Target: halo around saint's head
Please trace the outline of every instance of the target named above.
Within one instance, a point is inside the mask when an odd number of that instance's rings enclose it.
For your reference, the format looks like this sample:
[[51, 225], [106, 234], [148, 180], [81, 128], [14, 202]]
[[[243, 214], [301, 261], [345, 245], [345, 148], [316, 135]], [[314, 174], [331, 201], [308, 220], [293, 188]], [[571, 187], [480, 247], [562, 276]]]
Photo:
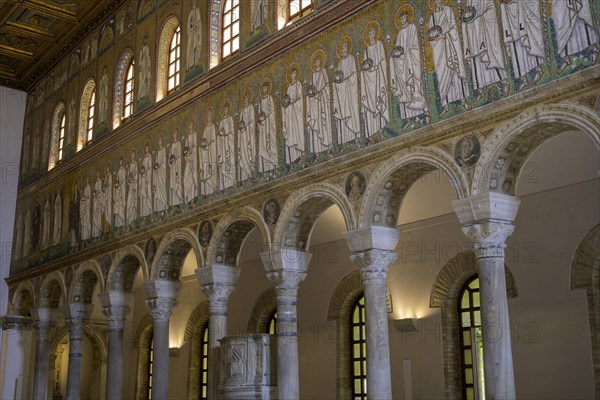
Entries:
[[260, 92], [259, 92], [261, 95], [262, 96], [263, 91], [262, 90], [265, 85], [268, 87], [267, 93], [270, 94], [272, 91], [273, 84], [271, 79], [267, 77], [264, 77], [261, 82], [260, 88]]
[[414, 22], [414, 11], [413, 7], [409, 4], [405, 3], [399, 7], [395, 15], [394, 22], [396, 27], [400, 30], [406, 26], [401, 22], [401, 17], [403, 14], [407, 14], [407, 20], [406, 24], [409, 24]]
[[296, 80], [299, 80], [300, 71], [300, 67], [298, 63], [294, 62], [291, 64], [290, 64], [287, 70], [286, 75], [286, 79], [289, 84], [293, 83], [292, 82], [291, 74], [294, 69], [296, 72]]
[[340, 59], [344, 58], [342, 55], [341, 48], [343, 43], [346, 43], [347, 47], [347, 54], [352, 54], [353, 47], [353, 43], [351, 38], [347, 35], [345, 35], [341, 37], [341, 38], [338, 42], [336, 49], [336, 54], [338, 59]]
[[369, 32], [371, 29], [375, 29], [375, 39], [378, 40], [380, 39], [381, 31], [380, 25], [377, 21], [373, 20], [366, 25], [364, 30], [363, 33], [363, 41], [366, 46], [370, 46], [369, 36]]
[[192, 124], [192, 129], [194, 129], [195, 131], [196, 125], [196, 118], [194, 116], [190, 116], [188, 119], [187, 123], [187, 127], [189, 127], [190, 121]]
[[[211, 106], [209, 106], [206, 110], [204, 116], [205, 114], [205, 123], [209, 124], [209, 120], [212, 123], [212, 119], [214, 118], [214, 108]], [[209, 113], [211, 114], [211, 118], [209, 119], [208, 117]]]
[[322, 69], [325, 65], [326, 61], [326, 55], [323, 49], [317, 49], [312, 55], [310, 64], [311, 66], [311, 71], [316, 72], [315, 66], [315, 62], [317, 58], [320, 60], [320, 65]]
[[246, 86], [242, 91], [242, 103], [243, 103], [246, 96], [250, 97], [249, 98], [249, 103], [252, 103], [253, 98], [253, 94], [251, 88], [248, 86]]
[[221, 117], [224, 118], [225, 116], [224, 110], [226, 105], [229, 109], [228, 114], [231, 112], [231, 108], [232, 109], [230, 100], [226, 98], [226, 99], [223, 100], [221, 104]]
[[[428, 0], [428, 7], [430, 12], [435, 12], [437, 8], [436, 4], [436, 0]], [[441, 4], [445, 6], [446, 4], [447, 6], [447, 1], [445, 0], [441, 0]]]

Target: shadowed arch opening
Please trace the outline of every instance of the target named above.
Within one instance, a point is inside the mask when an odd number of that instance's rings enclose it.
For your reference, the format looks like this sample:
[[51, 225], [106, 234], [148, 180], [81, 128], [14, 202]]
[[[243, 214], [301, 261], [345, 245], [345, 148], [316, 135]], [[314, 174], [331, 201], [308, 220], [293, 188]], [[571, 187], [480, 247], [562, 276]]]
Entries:
[[317, 220], [330, 206], [335, 205], [340, 209], [347, 231], [356, 228], [356, 218], [351, 204], [343, 191], [336, 186], [326, 183], [318, 183], [310, 185], [291, 194], [285, 203], [275, 229], [273, 247], [278, 246], [282, 248], [293, 248], [303, 251], [308, 251], [310, 244], [310, 236]]
[[244, 207], [228, 214], [221, 219], [215, 227], [212, 239], [208, 247], [207, 256], [207, 265], [211, 265], [215, 263], [223, 265], [234, 266], [239, 265], [240, 259], [240, 253], [245, 241], [254, 229], [259, 229], [263, 242], [263, 248], [259, 251], [267, 251], [270, 247], [271, 240], [269, 231], [265, 223], [261, 214], [256, 210], [250, 207]]
[[[458, 321], [457, 305], [461, 291], [466, 282], [478, 274], [476, 264], [475, 255], [470, 249], [457, 254], [447, 262], [438, 274], [432, 288], [430, 299], [430, 308], [441, 308], [442, 320], [442, 326], [444, 370], [444, 393], [446, 399], [462, 399], [462, 391], [461, 369]], [[505, 264], [505, 273], [507, 293], [508, 298], [513, 298], [518, 296], [516, 285], [512, 274]]]
[[262, 293], [257, 299], [254, 306], [247, 324], [247, 333], [268, 333], [270, 320], [272, 315], [277, 309], [277, 294], [275, 288], [269, 288]]
[[153, 337], [153, 320], [148, 312], [139, 322], [134, 337], [135, 343], [137, 343], [137, 366], [135, 399], [140, 400], [144, 400], [148, 398], [149, 388], [150, 388], [149, 373], [150, 354]]
[[372, 225], [396, 228], [399, 212], [405, 196], [415, 182], [426, 174], [439, 170], [449, 182], [453, 188], [457, 198], [465, 197], [469, 191], [464, 174], [455, 162], [445, 153], [434, 148], [416, 148], [410, 151], [399, 154], [382, 163], [373, 174], [365, 190], [365, 196], [362, 202], [359, 218], [359, 227]]
[[99, 292], [103, 292], [101, 274], [96, 270], [91, 267], [84, 267], [76, 276], [71, 285], [69, 300], [70, 303], [88, 304], [92, 304], [94, 290], [97, 284], [100, 283]]
[[189, 252], [193, 251], [199, 266], [203, 264], [204, 257], [200, 249], [196, 235], [191, 229], [183, 228], [174, 231], [164, 237], [161, 241], [154, 258], [151, 273], [151, 280], [165, 280], [178, 281], [181, 275], [184, 262]]
[[587, 298], [588, 316], [590, 331], [595, 387], [595, 397], [600, 399], [600, 334], [598, 331], [600, 328], [600, 223], [588, 232], [579, 245], [573, 257], [571, 265], [571, 290], [578, 289], [585, 289]]
[[110, 268], [106, 286], [107, 290], [114, 290], [130, 292], [133, 288], [135, 278], [140, 268], [142, 269], [144, 281], [146, 281], [148, 277], [147, 269], [145, 263], [145, 257], [141, 250], [136, 246], [128, 246], [128, 248], [124, 249], [116, 254], [114, 258], [113, 263]]
[[539, 106], [529, 109], [495, 129], [491, 136], [487, 139], [482, 149], [481, 157], [474, 171], [472, 194], [476, 194], [491, 191], [514, 195], [520, 175], [523, 171], [527, 160], [532, 153], [547, 140], [562, 133], [577, 131], [587, 135], [592, 141], [596, 148], [600, 149], [600, 119], [594, 111], [584, 106], [572, 103], [560, 103]]
[[33, 288], [30, 284], [26, 282], [19, 284], [10, 300], [10, 303], [8, 313], [14, 315], [28, 317], [32, 316], [32, 311], [35, 306], [35, 300]]
[[59, 275], [51, 275], [45, 279], [41, 286], [40, 291], [38, 305], [39, 308], [51, 308], [55, 309], [64, 303], [65, 297], [65, 292], [64, 285], [60, 279]]

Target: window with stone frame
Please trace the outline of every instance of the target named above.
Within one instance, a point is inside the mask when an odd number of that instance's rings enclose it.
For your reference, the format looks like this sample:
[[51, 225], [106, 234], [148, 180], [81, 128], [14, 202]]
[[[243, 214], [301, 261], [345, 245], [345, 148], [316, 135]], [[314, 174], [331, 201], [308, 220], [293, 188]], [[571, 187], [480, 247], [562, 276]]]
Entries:
[[173, 33], [169, 46], [168, 64], [167, 73], [167, 95], [173, 92], [180, 86], [180, 74], [181, 52], [181, 33], [180, 26], [178, 26]]
[[354, 301], [350, 318], [350, 357], [352, 381], [351, 383], [352, 389], [352, 399], [367, 399], [367, 376], [366, 363], [367, 359], [366, 350], [365, 310], [364, 301], [364, 295], [362, 295]]
[[200, 343], [199, 347], [200, 351], [200, 360], [199, 377], [200, 387], [199, 399], [203, 400], [208, 399], [207, 395], [208, 383], [208, 363], [209, 361], [208, 356], [209, 336], [208, 321], [202, 328], [199, 337]]
[[125, 74], [124, 89], [123, 91], [124, 95], [123, 102], [122, 121], [129, 119], [133, 113], [134, 86], [134, 60], [132, 59], [127, 69], [126, 76]]
[[221, 27], [221, 60], [224, 60], [230, 57], [239, 51], [240, 43], [240, 13], [239, 0], [225, 0], [223, 4]]
[[287, 0], [287, 22], [293, 22], [311, 13], [314, 8], [314, 4], [312, 0]]
[[472, 400], [485, 400], [484, 384], [483, 361], [483, 347], [481, 321], [479, 279], [476, 275], [466, 281], [461, 290], [458, 299], [459, 334], [462, 387], [463, 399]]

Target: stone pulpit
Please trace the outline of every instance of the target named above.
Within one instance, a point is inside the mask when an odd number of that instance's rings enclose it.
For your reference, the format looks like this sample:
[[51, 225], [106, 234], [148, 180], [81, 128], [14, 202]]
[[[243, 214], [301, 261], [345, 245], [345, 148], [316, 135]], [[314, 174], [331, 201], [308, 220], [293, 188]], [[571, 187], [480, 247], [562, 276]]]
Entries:
[[267, 334], [249, 334], [238, 336], [226, 337], [220, 340], [221, 348], [221, 368], [219, 390], [219, 397], [226, 400], [249, 399], [275, 399], [277, 395], [277, 352], [275, 336]]

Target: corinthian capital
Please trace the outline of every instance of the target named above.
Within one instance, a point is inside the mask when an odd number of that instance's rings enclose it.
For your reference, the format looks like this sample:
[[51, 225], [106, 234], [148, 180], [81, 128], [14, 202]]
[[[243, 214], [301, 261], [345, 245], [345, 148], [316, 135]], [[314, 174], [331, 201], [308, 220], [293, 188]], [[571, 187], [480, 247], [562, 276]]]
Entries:
[[305, 271], [285, 270], [276, 270], [267, 273], [267, 277], [273, 282], [274, 282], [278, 297], [297, 297], [299, 285], [305, 278], [307, 274]]
[[227, 309], [228, 301], [229, 297], [234, 290], [235, 286], [226, 284], [216, 283], [210, 283], [212, 284], [201, 285], [201, 289], [204, 294], [208, 297], [210, 304], [210, 308], [222, 308]]
[[514, 227], [511, 223], [493, 222], [488, 221], [463, 227], [462, 229], [465, 235], [473, 242], [476, 258], [504, 257], [504, 251], [506, 239], [514, 231]]
[[388, 266], [397, 260], [397, 254], [391, 251], [383, 250], [369, 250], [362, 252], [356, 252], [351, 255], [350, 258], [359, 268], [363, 281], [380, 280], [386, 281], [387, 277]]
[[154, 320], [169, 320], [172, 312], [172, 308], [177, 305], [177, 300], [173, 298], [163, 297], [154, 297], [156, 298], [147, 299], [146, 304]]
[[123, 330], [127, 316], [131, 308], [127, 306], [110, 306], [102, 308], [103, 314], [107, 317], [109, 325], [109, 330], [112, 331]]

